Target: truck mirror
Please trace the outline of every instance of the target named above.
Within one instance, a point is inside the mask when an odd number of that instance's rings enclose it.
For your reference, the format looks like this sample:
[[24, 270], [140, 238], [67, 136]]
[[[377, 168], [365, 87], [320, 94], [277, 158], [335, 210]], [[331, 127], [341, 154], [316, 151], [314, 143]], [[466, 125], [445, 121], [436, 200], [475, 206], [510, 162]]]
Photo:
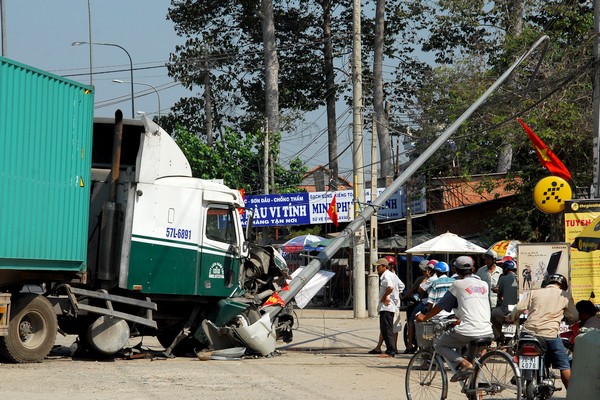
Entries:
[[253, 211], [250, 207], [244, 210], [247, 214], [247, 222], [245, 236], [247, 242], [251, 242], [251, 232], [253, 221]]

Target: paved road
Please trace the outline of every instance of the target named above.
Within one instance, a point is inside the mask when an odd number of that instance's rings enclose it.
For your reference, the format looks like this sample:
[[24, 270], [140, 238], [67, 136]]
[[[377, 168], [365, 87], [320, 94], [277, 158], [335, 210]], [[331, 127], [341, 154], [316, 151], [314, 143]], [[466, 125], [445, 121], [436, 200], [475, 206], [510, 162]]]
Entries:
[[[54, 356], [39, 364], [18, 365], [2, 364], [2, 399], [16, 399], [41, 400], [60, 398], [75, 400], [162, 400], [231, 399], [258, 400], [283, 399], [287, 400], [324, 399], [362, 400], [378, 398], [405, 399], [404, 382], [405, 369], [410, 356], [401, 355], [394, 359], [386, 359], [367, 354], [368, 350], [374, 347], [378, 334], [378, 319], [354, 319], [351, 310], [312, 310], [297, 310], [299, 324], [295, 332], [295, 341], [289, 345], [281, 344], [278, 348], [280, 355], [267, 358], [254, 358], [230, 361], [201, 361], [196, 358], [179, 358], [164, 360], [138, 359], [134, 360], [94, 361], [73, 360], [68, 357]], [[451, 384], [448, 399], [465, 399], [458, 391], [458, 384]], [[161, 350], [155, 338], [144, 338], [143, 345], [153, 350]], [[58, 337], [57, 343], [64, 346], [70, 345], [74, 337]], [[553, 398], [564, 399], [567, 394], [563, 391]], [[131, 342], [132, 346], [140, 339]]]

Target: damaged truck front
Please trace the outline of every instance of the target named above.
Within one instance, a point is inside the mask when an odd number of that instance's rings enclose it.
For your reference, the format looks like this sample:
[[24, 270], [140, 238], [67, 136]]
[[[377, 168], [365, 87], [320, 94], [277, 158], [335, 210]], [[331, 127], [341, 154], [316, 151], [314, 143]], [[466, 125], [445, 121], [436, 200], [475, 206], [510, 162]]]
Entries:
[[[145, 116], [141, 121], [123, 121], [121, 112], [117, 111], [115, 120], [93, 119], [93, 88], [4, 58], [0, 58], [0, 134], [2, 138], [0, 188], [0, 357], [10, 362], [40, 362], [54, 345], [56, 332], [79, 335], [81, 346], [105, 354], [113, 354], [123, 348], [131, 336], [155, 335], [165, 347], [168, 355], [210, 345], [212, 336], [220, 343], [228, 341], [246, 346], [251, 353], [266, 354], [274, 350], [277, 336], [291, 341], [291, 315], [286, 310], [262, 325], [259, 308], [265, 298], [283, 286], [287, 273], [285, 262], [274, 248], [254, 246], [245, 239], [239, 214], [243, 201], [238, 191], [214, 182], [193, 178], [189, 164], [171, 137]], [[256, 327], [266, 325], [258, 335]]]

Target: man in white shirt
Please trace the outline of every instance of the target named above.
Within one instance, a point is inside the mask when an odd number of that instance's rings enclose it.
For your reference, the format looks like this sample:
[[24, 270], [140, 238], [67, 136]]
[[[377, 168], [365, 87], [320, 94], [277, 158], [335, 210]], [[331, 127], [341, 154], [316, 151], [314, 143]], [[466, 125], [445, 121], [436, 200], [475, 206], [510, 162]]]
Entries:
[[491, 311], [489, 305], [489, 289], [488, 284], [472, 276], [474, 261], [470, 256], [460, 256], [455, 262], [455, 268], [459, 278], [452, 285], [441, 300], [425, 315], [421, 314], [417, 316], [417, 322], [426, 321], [436, 315], [443, 310], [449, 311], [456, 308], [455, 315], [461, 322], [454, 328], [445, 332], [438, 338], [434, 340], [434, 346], [437, 352], [459, 371], [451, 378], [452, 382], [466, 379], [473, 371], [473, 365], [456, 350], [461, 348], [476, 339], [486, 337], [493, 338], [492, 326], [490, 321]]
[[[398, 333], [402, 330], [402, 323], [400, 310], [402, 295], [405, 289], [405, 285], [398, 276], [395, 269], [396, 269], [397, 263], [395, 257], [391, 256], [386, 256], [385, 258], [388, 262], [388, 270], [392, 272], [392, 276], [395, 282], [396, 290], [392, 294], [393, 300], [396, 304], [397, 310], [394, 317], [393, 328], [395, 349], [397, 350]], [[381, 348], [385, 338], [380, 333], [378, 342], [374, 349], [370, 350], [368, 354], [382, 354]]]
[[478, 269], [477, 274], [481, 279], [487, 283], [490, 289], [489, 294], [490, 307], [492, 308], [496, 307], [497, 303], [498, 282], [502, 274], [502, 269], [496, 265], [497, 257], [498, 259], [497, 253], [493, 250], [488, 250], [483, 256], [484, 262], [486, 264]]
[[398, 308], [396, 301], [400, 297], [397, 293], [397, 284], [393, 273], [388, 270], [389, 261], [384, 258], [379, 258], [375, 264], [378, 273], [380, 277], [380, 285], [378, 311], [380, 320], [380, 332], [383, 337], [386, 347], [386, 352], [380, 356], [387, 357], [395, 357], [396, 352], [393, 329], [394, 315]]

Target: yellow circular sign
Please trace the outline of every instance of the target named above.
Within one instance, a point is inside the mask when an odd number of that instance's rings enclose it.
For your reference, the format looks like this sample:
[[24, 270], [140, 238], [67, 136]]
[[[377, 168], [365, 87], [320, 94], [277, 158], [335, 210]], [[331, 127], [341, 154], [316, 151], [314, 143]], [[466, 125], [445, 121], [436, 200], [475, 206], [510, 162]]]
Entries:
[[572, 190], [567, 181], [562, 178], [555, 176], [549, 176], [540, 180], [535, 186], [533, 195], [535, 204], [540, 211], [547, 213], [557, 213], [563, 211], [565, 206], [565, 201], [572, 199]]

